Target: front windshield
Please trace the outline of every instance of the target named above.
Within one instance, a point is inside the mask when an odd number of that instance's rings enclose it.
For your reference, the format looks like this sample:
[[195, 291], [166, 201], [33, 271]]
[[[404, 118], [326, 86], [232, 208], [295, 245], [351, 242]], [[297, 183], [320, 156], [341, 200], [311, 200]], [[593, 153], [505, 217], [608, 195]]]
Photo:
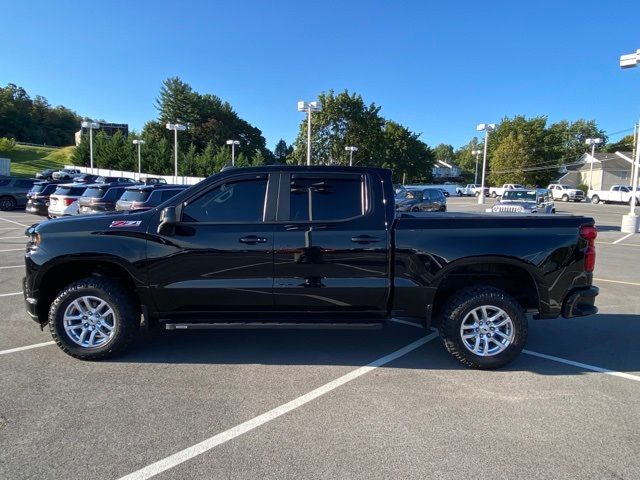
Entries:
[[423, 195], [421, 191], [407, 191], [406, 195], [406, 199], [412, 200], [415, 199], [422, 199]]
[[536, 202], [536, 191], [520, 191], [512, 190], [505, 192], [502, 198], [503, 201], [519, 201]]

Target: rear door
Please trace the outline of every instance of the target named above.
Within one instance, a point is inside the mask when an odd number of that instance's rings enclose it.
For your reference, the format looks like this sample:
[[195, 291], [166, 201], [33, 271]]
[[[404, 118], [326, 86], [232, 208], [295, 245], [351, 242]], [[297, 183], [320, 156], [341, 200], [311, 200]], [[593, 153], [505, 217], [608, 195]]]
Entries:
[[380, 178], [373, 179], [363, 173], [283, 173], [280, 184], [274, 248], [274, 298], [276, 307], [280, 310], [317, 312], [330, 311], [360, 313], [364, 312], [381, 313], [386, 311], [389, 288], [388, 246], [389, 234], [386, 228], [383, 202], [373, 200], [383, 198]]

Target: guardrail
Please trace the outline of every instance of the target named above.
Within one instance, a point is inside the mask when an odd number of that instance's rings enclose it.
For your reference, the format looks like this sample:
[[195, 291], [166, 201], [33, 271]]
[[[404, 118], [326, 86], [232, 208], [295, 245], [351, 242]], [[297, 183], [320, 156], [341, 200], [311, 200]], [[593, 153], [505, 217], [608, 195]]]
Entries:
[[137, 180], [144, 179], [149, 177], [166, 179], [167, 183], [186, 185], [193, 185], [203, 180], [205, 177], [199, 177], [179, 176], [177, 177], [169, 175], [157, 175], [149, 173], [143, 173], [139, 175], [137, 172], [126, 171], [107, 169], [85, 167], [81, 167], [70, 165], [65, 165], [65, 168], [72, 168], [82, 171], [80, 172], [103, 176], [112, 176], [133, 178]]

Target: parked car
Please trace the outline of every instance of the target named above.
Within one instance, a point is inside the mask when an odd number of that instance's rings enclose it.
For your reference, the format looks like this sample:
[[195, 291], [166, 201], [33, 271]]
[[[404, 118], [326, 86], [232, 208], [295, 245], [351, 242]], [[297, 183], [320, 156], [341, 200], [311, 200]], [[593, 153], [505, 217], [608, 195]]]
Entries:
[[74, 178], [74, 183], [82, 183], [86, 184], [95, 183], [98, 176], [93, 174], [84, 173]]
[[33, 179], [29, 179], [7, 176], [0, 176], [0, 211], [6, 211], [13, 210], [18, 207], [25, 207], [27, 200], [27, 194], [37, 180]]
[[136, 184], [141, 183], [133, 179], [128, 177], [106, 176], [99, 176], [95, 179], [95, 183], [111, 183], [116, 182], [123, 183]]
[[35, 178], [38, 179], [47, 180], [51, 180], [53, 179], [52, 175], [57, 170], [53, 169], [46, 169], [36, 173]]
[[41, 216], [48, 216], [48, 210], [50, 197], [62, 182], [63, 181], [43, 181], [41, 182], [36, 182], [27, 194], [27, 203], [25, 208], [25, 212]]
[[163, 178], [159, 177], [147, 177], [143, 179], [140, 181], [146, 185], [152, 185], [161, 184], [166, 185], [167, 181]]
[[477, 184], [467, 184], [467, 185], [463, 187], [461, 186], [456, 189], [456, 192], [458, 196], [472, 196], [476, 195], [476, 191], [480, 189], [481, 185]]
[[[626, 185], [612, 185], [609, 190], [588, 190], [588, 196], [593, 204], [602, 203], [623, 203], [632, 204], [633, 192], [631, 187]], [[640, 205], [640, 191], [638, 191], [635, 204]]]
[[87, 188], [87, 184], [80, 184], [72, 183], [70, 184], [60, 184], [49, 198], [48, 217], [53, 218], [78, 214], [78, 203], [77, 201]]
[[130, 185], [130, 182], [120, 183], [122, 182], [110, 182], [108, 183], [99, 183], [87, 185], [87, 187], [83, 194], [78, 198], [78, 214], [84, 214], [103, 213], [109, 211], [114, 211], [116, 208], [116, 203], [125, 191], [125, 188]]
[[510, 363], [526, 345], [529, 312], [535, 318], [573, 317], [596, 314], [595, 299], [599, 290], [592, 285], [597, 231], [592, 218], [577, 216], [500, 216], [465, 214], [419, 215], [395, 212], [390, 170], [375, 168], [272, 165], [229, 170], [216, 174], [169, 199], [161, 209], [106, 215], [81, 216], [72, 221], [50, 220], [26, 229], [24, 297], [28, 314], [42, 326], [48, 324], [54, 340], [65, 353], [81, 359], [103, 359], [121, 352], [134, 340], [143, 315], [147, 324], [173, 330], [220, 328], [379, 328], [391, 317], [410, 317], [426, 327], [437, 326], [444, 345], [453, 357], [472, 368], [493, 369]]
[[441, 189], [426, 188], [424, 189], [407, 190], [404, 198], [396, 202], [396, 211], [401, 212], [442, 212], [446, 211], [446, 199]]
[[506, 184], [505, 184], [501, 187], [490, 187], [489, 190], [489, 195], [494, 198], [499, 197], [503, 195], [505, 191], [515, 189], [524, 189], [525, 187], [519, 184], [514, 184], [508, 183]]
[[52, 173], [52, 179], [57, 180], [72, 180], [79, 176], [83, 174], [79, 169], [69, 168], [66, 168], [59, 170]]
[[120, 211], [141, 210], [146, 210], [155, 207], [168, 200], [188, 187], [184, 185], [154, 184], [156, 185], [145, 185], [126, 187], [125, 191], [116, 204], [116, 210]]
[[584, 193], [581, 189], [574, 188], [568, 185], [560, 184], [551, 184], [547, 187], [551, 192], [554, 200], [561, 200], [565, 202], [573, 201], [576, 202], [581, 202], [584, 198]]
[[549, 189], [512, 189], [504, 192], [499, 202], [486, 210], [487, 212], [500, 213], [550, 214], [556, 212], [552, 195]]

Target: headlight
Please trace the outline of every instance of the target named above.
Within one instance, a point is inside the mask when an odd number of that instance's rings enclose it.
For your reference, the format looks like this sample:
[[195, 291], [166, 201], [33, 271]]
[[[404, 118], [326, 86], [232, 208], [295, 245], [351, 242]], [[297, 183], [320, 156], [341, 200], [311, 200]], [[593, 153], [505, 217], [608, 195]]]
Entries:
[[34, 250], [38, 248], [41, 242], [41, 237], [39, 233], [33, 232], [29, 235], [29, 239], [27, 243], [27, 249], [30, 250]]

